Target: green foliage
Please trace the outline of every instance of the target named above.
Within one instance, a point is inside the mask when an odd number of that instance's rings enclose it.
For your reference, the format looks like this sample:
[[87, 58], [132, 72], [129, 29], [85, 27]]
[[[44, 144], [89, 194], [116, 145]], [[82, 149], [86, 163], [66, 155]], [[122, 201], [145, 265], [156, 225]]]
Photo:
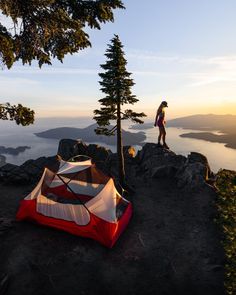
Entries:
[[13, 121], [14, 120], [18, 126], [19, 125], [26, 126], [34, 123], [34, 111], [29, 109], [30, 108], [25, 107], [20, 104], [16, 105], [11, 105], [8, 103], [4, 104], [0, 104], [0, 119], [5, 120], [9, 120]]
[[121, 106], [125, 104], [133, 104], [139, 101], [138, 100], [135, 95], [132, 95], [131, 88], [134, 84], [133, 79], [130, 78], [131, 74], [126, 70], [126, 66], [127, 62], [124, 56], [123, 45], [116, 34], [107, 48], [105, 55], [107, 59], [106, 63], [101, 65], [101, 68], [106, 71], [98, 75], [103, 79], [99, 82], [101, 86], [101, 91], [107, 95], [104, 98], [100, 99], [101, 108], [94, 110], [94, 118], [99, 126], [95, 131], [98, 134], [110, 135], [114, 135], [116, 130], [116, 126], [112, 129], [109, 130], [108, 126], [109, 126], [111, 120], [124, 120], [129, 119], [134, 122], [142, 124], [143, 122], [140, 118], [147, 116], [143, 113], [137, 113], [129, 109], [122, 111]]
[[15, 61], [20, 60], [25, 64], [31, 64], [31, 60], [37, 60], [40, 67], [44, 64], [51, 64], [51, 58], [56, 58], [61, 61], [67, 53], [72, 54], [87, 47], [91, 46], [88, 35], [84, 30], [86, 26], [93, 28], [100, 29], [100, 24], [110, 21], [114, 21], [113, 13], [113, 9], [120, 8], [124, 8], [123, 4], [121, 0], [98, 0], [96, 1], [90, 0], [29, 0], [25, 1], [19, 0], [0, 0], [0, 10], [8, 19], [12, 21], [12, 28], [6, 28], [3, 23], [0, 23], [0, 61], [9, 68], [12, 66]]
[[[11, 68], [14, 62], [21, 60], [23, 64], [31, 64], [32, 60], [37, 60], [40, 67], [44, 64], [51, 64], [51, 59], [56, 58], [62, 62], [65, 55], [69, 53], [72, 54], [91, 45], [88, 36], [84, 30], [86, 26], [92, 28], [100, 29], [100, 25], [109, 21], [114, 21], [113, 13], [113, 9], [120, 8], [124, 8], [122, 0], [29, 0], [25, 1], [21, 0], [0, 0], [0, 11], [6, 18], [12, 22], [12, 28], [8, 28], [4, 24], [0, 22], [0, 61], [2, 65]], [[11, 106], [8, 102], [7, 104], [0, 104], [0, 119], [7, 120], [15, 120], [16, 123], [24, 126], [34, 123], [34, 111], [19, 104]]]
[[222, 227], [224, 234], [224, 239], [223, 243], [226, 256], [227, 260], [225, 267], [225, 282], [226, 290], [229, 295], [233, 295], [236, 294], [236, 172], [227, 170], [220, 170], [217, 175], [216, 187], [218, 188], [218, 195], [217, 204], [219, 215], [219, 221]]

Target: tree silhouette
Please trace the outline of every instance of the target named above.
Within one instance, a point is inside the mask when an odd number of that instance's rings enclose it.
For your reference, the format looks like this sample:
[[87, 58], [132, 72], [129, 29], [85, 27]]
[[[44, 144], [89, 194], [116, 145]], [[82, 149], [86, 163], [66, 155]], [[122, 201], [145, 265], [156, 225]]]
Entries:
[[[147, 116], [143, 113], [136, 113], [130, 109], [122, 110], [122, 106], [126, 104], [133, 104], [139, 101], [132, 93], [130, 88], [135, 84], [130, 77], [132, 75], [126, 69], [127, 62], [124, 56], [123, 46], [117, 34], [115, 35], [108, 47], [105, 54], [107, 58], [106, 63], [101, 65], [101, 67], [105, 72], [99, 74], [102, 80], [99, 82], [101, 86], [101, 91], [105, 93], [105, 97], [99, 100], [102, 108], [94, 110], [94, 118], [99, 126], [95, 131], [98, 134], [102, 134], [108, 136], [114, 135], [116, 131], [117, 137], [117, 147], [119, 180], [123, 187], [125, 184], [125, 175], [123, 151], [122, 134], [121, 121], [128, 119], [136, 123], [142, 124], [143, 122], [140, 118]], [[117, 121], [115, 127], [109, 128], [111, 120]]]

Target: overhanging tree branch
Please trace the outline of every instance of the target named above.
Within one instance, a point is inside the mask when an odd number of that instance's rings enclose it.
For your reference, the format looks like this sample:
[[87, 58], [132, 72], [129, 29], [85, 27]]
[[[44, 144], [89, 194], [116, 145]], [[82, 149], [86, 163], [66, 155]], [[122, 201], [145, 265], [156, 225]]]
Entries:
[[94, 1], [90, 0], [39, 0], [41, 1], [29, 0], [25, 1], [19, 0], [0, 0], [0, 12], [11, 20], [13, 24], [14, 30], [7, 28], [4, 22], [0, 23], [0, 61], [10, 69], [15, 61], [21, 60], [23, 64], [31, 64], [32, 60], [37, 60], [40, 67], [44, 64], [51, 64], [51, 59], [56, 58], [62, 62], [63, 59], [66, 54], [72, 54], [91, 45], [88, 34], [84, 30], [87, 25], [93, 29], [100, 29], [102, 23], [113, 22], [114, 20], [113, 10], [118, 8], [122, 9], [124, 6], [121, 0], [98, 0]]
[[[87, 25], [93, 29], [100, 29], [102, 23], [113, 22], [114, 20], [113, 10], [119, 8], [123, 10], [124, 6], [121, 0], [26, 0], [0, 0], [0, 13], [12, 21], [12, 28], [6, 27], [6, 23], [1, 17], [0, 26], [0, 66], [6, 66], [10, 69], [15, 61], [22, 61], [23, 64], [30, 64], [34, 60], [38, 61], [39, 67], [45, 64], [51, 64], [51, 59], [56, 58], [62, 62], [66, 54], [72, 54], [90, 46], [89, 36], [84, 30]], [[34, 111], [19, 104], [12, 106], [9, 104], [0, 104], [0, 119], [7, 120], [14, 120], [17, 124], [25, 125], [34, 123]]]
[[28, 108], [21, 105], [22, 104], [15, 105], [11, 105], [8, 103], [4, 103], [6, 104], [0, 104], [0, 119], [4, 120], [8, 120], [15, 121], [17, 125], [19, 125], [26, 126], [34, 123], [34, 111]]

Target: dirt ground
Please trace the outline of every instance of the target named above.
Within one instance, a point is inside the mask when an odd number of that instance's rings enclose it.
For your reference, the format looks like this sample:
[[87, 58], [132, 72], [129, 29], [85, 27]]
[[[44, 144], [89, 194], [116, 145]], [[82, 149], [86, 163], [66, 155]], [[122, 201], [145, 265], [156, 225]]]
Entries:
[[129, 295], [135, 294], [180, 295], [225, 295], [223, 285], [223, 270], [224, 256], [220, 241], [220, 235], [214, 220], [216, 213], [214, 207], [214, 192], [207, 187], [197, 192], [183, 192], [177, 188], [173, 179], [163, 180], [153, 180], [148, 183], [144, 183], [138, 178], [135, 184], [136, 192], [133, 197], [134, 213], [131, 221], [113, 249], [107, 249], [93, 240], [78, 237], [56, 230], [25, 222], [15, 222], [15, 216], [19, 202], [32, 188], [32, 186], [13, 187], [0, 185], [0, 276], [5, 279], [0, 295], [12, 295], [21, 294], [28, 295], [65, 294], [92, 295], [96, 294]]

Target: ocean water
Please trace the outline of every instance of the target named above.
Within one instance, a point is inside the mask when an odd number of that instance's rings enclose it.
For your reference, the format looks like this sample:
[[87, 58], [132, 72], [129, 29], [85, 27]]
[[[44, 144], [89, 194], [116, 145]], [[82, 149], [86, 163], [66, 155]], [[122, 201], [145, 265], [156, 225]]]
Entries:
[[[82, 128], [94, 123], [93, 119], [86, 117], [81, 117], [79, 118], [44, 118], [37, 119], [34, 125], [25, 127], [17, 126], [14, 122], [4, 121], [0, 121], [0, 146], [12, 147], [23, 146], [30, 146], [31, 148], [16, 156], [10, 155], [5, 155], [8, 163], [19, 165], [30, 159], [36, 159], [42, 156], [52, 156], [57, 154], [58, 140], [40, 138], [34, 135], [34, 133], [39, 132], [58, 127], [75, 127]], [[215, 173], [221, 168], [236, 170], [236, 149], [226, 148], [223, 143], [214, 143], [197, 139], [185, 138], [178, 136], [186, 132], [197, 131], [195, 130], [184, 130], [180, 128], [167, 127], [167, 135], [166, 140], [171, 149], [177, 154], [188, 155], [191, 151], [203, 153], [208, 159], [211, 168]], [[147, 137], [146, 142], [157, 143], [158, 128], [151, 128], [144, 131]], [[116, 147], [114, 146], [109, 146], [102, 143], [95, 142], [109, 148], [115, 153]], [[131, 124], [127, 122], [122, 127], [127, 130]], [[135, 146], [136, 150], [141, 149], [141, 146]], [[129, 130], [132, 132], [139, 132], [135, 130]]]

